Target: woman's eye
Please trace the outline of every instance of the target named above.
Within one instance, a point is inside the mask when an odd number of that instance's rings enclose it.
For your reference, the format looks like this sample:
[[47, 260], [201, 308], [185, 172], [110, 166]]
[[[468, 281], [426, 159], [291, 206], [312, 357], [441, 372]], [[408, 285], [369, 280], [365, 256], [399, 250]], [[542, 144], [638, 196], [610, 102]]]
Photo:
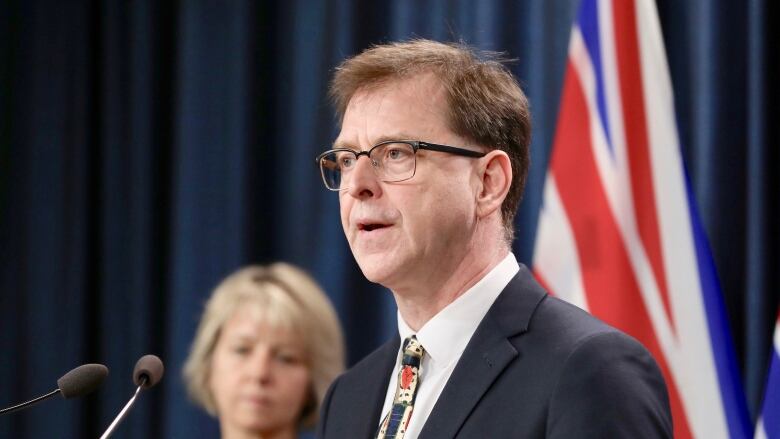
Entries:
[[245, 346], [235, 346], [230, 350], [234, 353], [238, 355], [246, 355], [250, 353], [250, 348]]
[[301, 358], [297, 355], [290, 353], [277, 353], [276, 357], [278, 361], [284, 364], [298, 364], [302, 362]]

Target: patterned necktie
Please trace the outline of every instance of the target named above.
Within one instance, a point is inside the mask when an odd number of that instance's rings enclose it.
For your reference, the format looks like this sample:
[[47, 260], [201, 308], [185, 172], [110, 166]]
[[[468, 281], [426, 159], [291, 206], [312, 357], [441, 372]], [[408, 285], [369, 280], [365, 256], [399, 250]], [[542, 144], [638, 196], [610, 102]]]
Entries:
[[402, 362], [398, 377], [398, 384], [391, 409], [382, 421], [376, 439], [402, 439], [408, 427], [419, 385], [420, 365], [425, 352], [414, 335], [404, 341]]

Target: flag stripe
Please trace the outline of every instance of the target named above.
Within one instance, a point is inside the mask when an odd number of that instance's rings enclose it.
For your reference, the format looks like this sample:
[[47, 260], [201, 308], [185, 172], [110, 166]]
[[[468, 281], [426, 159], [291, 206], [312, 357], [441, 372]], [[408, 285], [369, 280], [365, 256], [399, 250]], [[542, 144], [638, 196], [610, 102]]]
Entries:
[[[588, 309], [584, 288], [580, 271], [580, 262], [578, 256], [574, 237], [559, 197], [555, 181], [551, 174], [547, 175], [545, 184], [544, 205], [542, 209], [543, 220], [539, 222], [539, 229], [537, 233], [537, 239], [544, 242], [554, 242], [554, 246], [545, 246], [543, 250], [536, 253], [535, 260], [537, 261], [535, 273], [537, 278], [548, 292], [561, 292], [565, 295], [560, 297], [584, 309]], [[543, 269], [550, 273], [549, 278]]]
[[770, 361], [770, 365], [766, 382], [766, 388], [763, 402], [763, 406], [756, 431], [755, 439], [775, 439], [780, 438], [780, 312], [778, 314], [773, 340], [773, 350]]
[[778, 313], [775, 328], [775, 332], [772, 353], [769, 363], [769, 372], [767, 373], [766, 390], [764, 393], [764, 403], [756, 430], [755, 439], [765, 439], [763, 438], [775, 439], [780, 438], [780, 313]]
[[570, 65], [566, 71], [563, 98], [567, 104], [561, 108], [551, 164], [551, 171], [557, 185], [562, 203], [575, 237], [575, 241], [582, 267], [582, 276], [590, 311], [608, 323], [628, 332], [641, 341], [655, 357], [665, 376], [668, 385], [673, 415], [675, 419], [675, 437], [686, 438], [691, 436], [674, 378], [670, 372], [654, 331], [618, 227], [613, 218], [589, 142], [592, 137], [588, 105], [575, 69]]
[[[748, 438], [752, 429], [750, 423], [744, 391], [741, 385], [740, 372], [734, 356], [728, 321], [710, 250], [694, 203], [689, 203], [692, 230], [700, 272], [701, 290], [704, 301], [705, 313], [709, 326], [709, 334], [717, 371], [722, 403], [729, 431], [729, 437], [734, 438]], [[689, 200], [693, 199], [690, 184], [686, 178], [686, 186]]]
[[583, 5], [580, 9], [578, 21], [582, 31], [583, 39], [592, 60], [593, 69], [596, 82], [596, 100], [601, 122], [607, 139], [607, 145], [611, 147], [612, 143], [607, 114], [607, 108], [605, 94], [605, 86], [604, 73], [602, 67], [602, 58], [600, 41], [598, 12], [595, 3], [596, 0], [583, 0]]
[[768, 438], [780, 438], [780, 346], [776, 346], [773, 354], [767, 382], [767, 390], [764, 402], [762, 414], [763, 424], [764, 430]]
[[625, 131], [629, 162], [629, 168], [636, 220], [641, 238], [655, 277], [668, 319], [673, 330], [674, 323], [666, 280], [660, 242], [648, 144], [643, 86], [640, 65], [634, 5], [633, 1], [618, 1], [613, 4], [613, 11], [615, 34], [622, 36], [616, 40], [616, 55], [618, 59], [619, 80], [623, 107]]

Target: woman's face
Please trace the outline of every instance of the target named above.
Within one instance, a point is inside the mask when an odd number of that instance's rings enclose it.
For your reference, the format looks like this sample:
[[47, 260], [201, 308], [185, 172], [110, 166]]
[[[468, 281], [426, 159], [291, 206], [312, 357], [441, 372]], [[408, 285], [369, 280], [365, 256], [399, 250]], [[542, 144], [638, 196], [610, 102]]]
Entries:
[[238, 309], [223, 327], [214, 351], [211, 364], [210, 387], [217, 406], [217, 412], [224, 436], [232, 436], [229, 432], [258, 433], [264, 437], [283, 436], [296, 432], [298, 420], [310, 394], [310, 374], [303, 344], [294, 334], [287, 330], [270, 326], [255, 319], [245, 306]]

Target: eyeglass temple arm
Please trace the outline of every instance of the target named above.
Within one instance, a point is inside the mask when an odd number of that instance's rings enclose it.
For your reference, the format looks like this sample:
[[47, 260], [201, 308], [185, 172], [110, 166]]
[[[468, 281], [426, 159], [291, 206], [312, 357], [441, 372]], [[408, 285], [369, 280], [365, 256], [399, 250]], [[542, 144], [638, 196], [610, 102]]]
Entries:
[[444, 145], [419, 141], [417, 144], [418, 149], [430, 150], [449, 153], [463, 156], [474, 157], [484, 157], [487, 153], [460, 148]]

